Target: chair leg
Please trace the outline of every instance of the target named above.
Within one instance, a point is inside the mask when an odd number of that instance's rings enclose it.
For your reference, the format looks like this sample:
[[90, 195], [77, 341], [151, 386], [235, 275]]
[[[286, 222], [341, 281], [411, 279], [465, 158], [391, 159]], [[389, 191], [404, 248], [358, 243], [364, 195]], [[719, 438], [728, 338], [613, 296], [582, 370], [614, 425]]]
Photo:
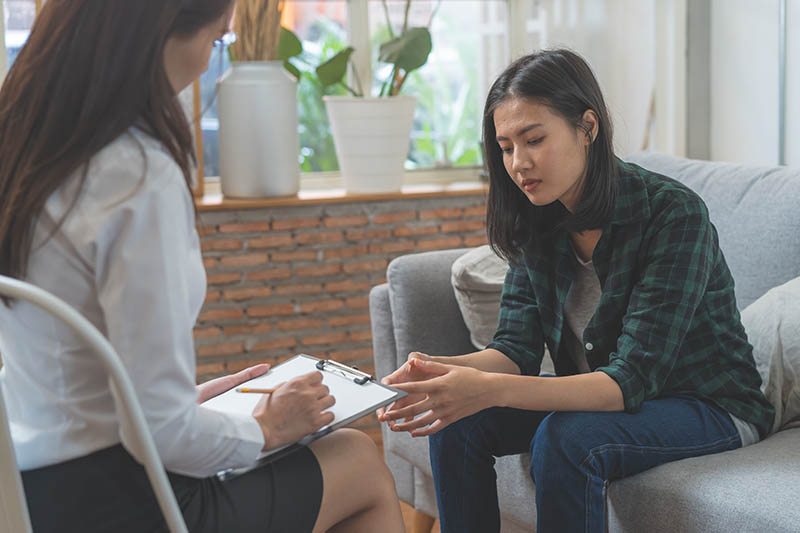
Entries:
[[412, 533], [430, 533], [435, 522], [435, 518], [428, 515], [415, 509], [413, 521]]

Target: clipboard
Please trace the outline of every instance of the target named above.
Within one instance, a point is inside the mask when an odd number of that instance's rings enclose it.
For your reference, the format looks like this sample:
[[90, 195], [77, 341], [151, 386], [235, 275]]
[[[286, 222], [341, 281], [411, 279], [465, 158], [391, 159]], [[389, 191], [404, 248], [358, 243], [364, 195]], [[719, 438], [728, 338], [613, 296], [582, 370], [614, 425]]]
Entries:
[[[329, 359], [322, 359], [306, 354], [299, 354], [286, 361], [273, 367], [265, 374], [239, 385], [252, 388], [268, 388], [276, 386], [293, 378], [317, 370], [323, 374], [323, 384], [329, 387], [331, 395], [336, 399], [336, 404], [328, 410], [335, 414], [333, 422], [306, 436], [295, 443], [279, 448], [263, 452], [254, 464], [246, 467], [228, 470], [218, 473], [219, 479], [226, 480], [285, 456], [297, 449], [342, 427], [406, 396], [407, 393], [378, 382], [370, 375], [357, 369]], [[234, 388], [203, 403], [204, 407], [221, 412], [251, 414], [262, 395], [238, 393]]]

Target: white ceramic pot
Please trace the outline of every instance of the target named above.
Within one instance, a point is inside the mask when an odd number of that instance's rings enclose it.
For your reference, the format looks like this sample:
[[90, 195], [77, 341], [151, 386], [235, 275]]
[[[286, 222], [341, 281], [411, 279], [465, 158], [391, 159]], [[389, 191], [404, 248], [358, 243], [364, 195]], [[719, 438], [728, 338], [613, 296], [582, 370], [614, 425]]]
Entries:
[[324, 96], [325, 103], [333, 134], [336, 151], [345, 186], [348, 192], [361, 193], [392, 192], [401, 189], [403, 179], [404, 165], [408, 152], [416, 98], [412, 96], [399, 95], [393, 97], [381, 98], [342, 96]]
[[218, 101], [220, 178], [223, 195], [231, 197], [256, 197], [296, 195], [299, 188], [299, 146], [296, 81], [284, 68], [281, 61], [263, 62], [235, 62], [219, 83]]

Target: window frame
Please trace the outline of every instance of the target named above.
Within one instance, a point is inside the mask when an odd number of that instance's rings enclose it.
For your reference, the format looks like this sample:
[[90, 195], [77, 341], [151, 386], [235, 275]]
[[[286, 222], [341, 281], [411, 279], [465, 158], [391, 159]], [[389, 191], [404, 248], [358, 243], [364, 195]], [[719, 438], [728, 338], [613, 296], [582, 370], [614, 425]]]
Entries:
[[[348, 81], [352, 83], [352, 67], [361, 74], [362, 79], [372, 80], [372, 73], [368, 8], [369, 0], [347, 0], [347, 43], [354, 48], [351, 68], [348, 72]], [[483, 166], [476, 166], [430, 168], [404, 171], [403, 185], [429, 184], [442, 185], [461, 182], [480, 182]], [[525, 16], [525, 2], [531, 0], [498, 0], [507, 3], [509, 42], [509, 55], [524, 48], [526, 27]], [[340, 189], [344, 187], [341, 173], [337, 171], [323, 172], [300, 172], [300, 190]], [[206, 176], [203, 181], [216, 182], [219, 176]], [[202, 137], [197, 142], [198, 152], [202, 153]]]

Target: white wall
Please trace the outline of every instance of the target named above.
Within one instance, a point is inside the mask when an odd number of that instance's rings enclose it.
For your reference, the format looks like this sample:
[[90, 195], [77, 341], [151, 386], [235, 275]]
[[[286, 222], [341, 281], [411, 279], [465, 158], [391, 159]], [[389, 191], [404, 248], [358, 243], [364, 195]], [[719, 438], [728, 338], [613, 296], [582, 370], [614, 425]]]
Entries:
[[[778, 0], [711, 0], [711, 129], [711, 159], [752, 164], [778, 164]], [[789, 90], [795, 114], [800, 109], [797, 95], [793, 98]], [[797, 69], [795, 65], [793, 83], [795, 94], [798, 88]], [[798, 1], [792, 1], [793, 12], [797, 23]], [[795, 125], [792, 135], [797, 145], [798, 133]], [[800, 60], [800, 55], [796, 51], [791, 61]], [[797, 38], [792, 42], [797, 49]]]
[[581, 54], [589, 63], [598, 79], [614, 123], [615, 144], [618, 154], [623, 155], [640, 150], [644, 139], [651, 97], [654, 88], [655, 72], [655, 0], [552, 0], [542, 2], [547, 8], [546, 37], [548, 47], [566, 46]]
[[800, 167], [800, 0], [788, 0], [787, 5], [787, 26], [789, 30], [787, 34], [787, 85], [786, 130], [786, 165]]

